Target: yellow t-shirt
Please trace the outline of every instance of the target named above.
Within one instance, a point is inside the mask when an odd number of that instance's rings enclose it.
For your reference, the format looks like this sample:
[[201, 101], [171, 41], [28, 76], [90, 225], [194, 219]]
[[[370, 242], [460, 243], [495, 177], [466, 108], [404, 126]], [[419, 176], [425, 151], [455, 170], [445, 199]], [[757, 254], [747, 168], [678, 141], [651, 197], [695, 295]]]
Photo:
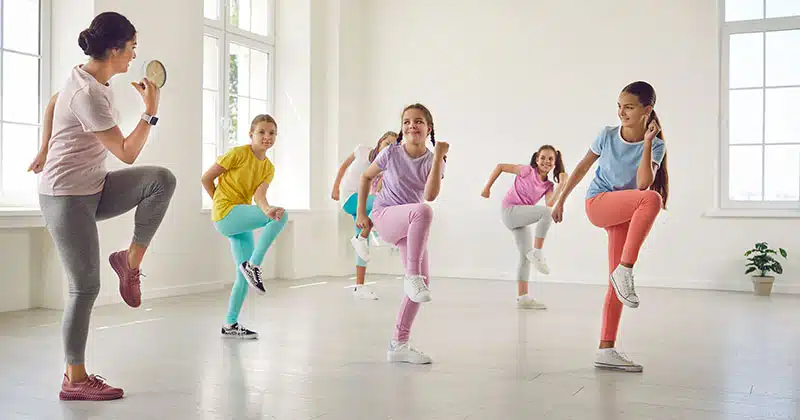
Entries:
[[274, 166], [268, 158], [258, 161], [249, 144], [233, 148], [215, 162], [227, 170], [218, 179], [218, 183], [214, 194], [212, 214], [212, 220], [216, 222], [223, 219], [235, 205], [248, 205], [252, 204], [254, 194], [259, 186], [263, 183], [270, 184], [274, 176]]

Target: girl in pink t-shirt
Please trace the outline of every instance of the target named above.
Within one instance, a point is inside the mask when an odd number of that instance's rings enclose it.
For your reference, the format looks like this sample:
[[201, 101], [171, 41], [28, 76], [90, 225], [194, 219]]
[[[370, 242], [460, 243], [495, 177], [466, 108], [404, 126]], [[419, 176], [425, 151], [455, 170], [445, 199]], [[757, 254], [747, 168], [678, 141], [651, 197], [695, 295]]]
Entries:
[[[398, 247], [405, 269], [404, 288], [405, 294], [387, 356], [388, 362], [405, 362], [417, 364], [431, 363], [430, 357], [411, 347], [408, 342], [412, 324], [421, 303], [430, 301], [427, 242], [433, 215], [432, 209], [424, 201], [433, 201], [438, 197], [444, 172], [446, 155], [450, 144], [435, 141], [433, 120], [430, 111], [420, 103], [405, 107], [402, 114], [402, 129], [396, 143], [382, 150], [361, 176], [356, 223], [359, 229], [369, 230], [374, 224], [383, 240]], [[379, 173], [383, 175], [382, 187], [375, 199], [371, 213], [367, 214], [367, 199], [370, 183]], [[436, 151], [432, 152], [425, 146], [428, 135]]]
[[[528, 296], [528, 285], [531, 262], [542, 274], [549, 274], [549, 270], [542, 252], [543, 243], [552, 221], [551, 208], [558, 198], [564, 181], [567, 177], [560, 152], [550, 145], [544, 145], [532, 156], [530, 165], [498, 164], [492, 173], [482, 193], [482, 197], [489, 198], [491, 187], [502, 172], [516, 174], [515, 180], [502, 201], [502, 219], [507, 228], [511, 230], [516, 242], [519, 253], [517, 307], [525, 309], [547, 309], [544, 304]], [[554, 189], [554, 183], [548, 178], [551, 171], [557, 175], [558, 187]], [[532, 245], [529, 225], [537, 224], [534, 241]], [[544, 196], [546, 205], [536, 205]]]

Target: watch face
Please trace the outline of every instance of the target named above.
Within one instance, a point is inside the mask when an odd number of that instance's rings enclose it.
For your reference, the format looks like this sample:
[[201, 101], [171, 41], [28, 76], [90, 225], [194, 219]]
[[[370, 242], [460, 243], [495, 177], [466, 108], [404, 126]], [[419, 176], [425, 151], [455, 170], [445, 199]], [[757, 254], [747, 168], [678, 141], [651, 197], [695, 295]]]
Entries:
[[157, 60], [153, 60], [148, 62], [146, 66], [145, 76], [157, 86], [161, 88], [165, 85], [166, 79], [166, 72], [164, 64]]

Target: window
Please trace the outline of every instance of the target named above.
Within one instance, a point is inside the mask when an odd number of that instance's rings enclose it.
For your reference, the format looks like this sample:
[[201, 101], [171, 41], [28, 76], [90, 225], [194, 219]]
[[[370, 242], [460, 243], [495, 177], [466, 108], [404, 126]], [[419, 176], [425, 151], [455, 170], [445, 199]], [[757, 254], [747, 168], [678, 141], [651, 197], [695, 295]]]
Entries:
[[[203, 101], [202, 156], [203, 172], [219, 157], [232, 147], [250, 143], [249, 134], [250, 123], [256, 115], [265, 113], [274, 114], [274, 20], [275, 0], [204, 0], [204, 14], [205, 26], [203, 44]], [[211, 200], [203, 189], [203, 208], [210, 208]], [[267, 153], [270, 160], [275, 161], [274, 148]]]
[[799, 0], [723, 0], [721, 83], [722, 101], [722, 126], [721, 205], [726, 208], [781, 209], [800, 209], [800, 122], [795, 105], [800, 102], [800, 6]]
[[49, 2], [45, 0], [0, 0], [0, 190], [0, 205], [6, 207], [38, 207], [37, 192], [37, 177], [32, 173], [26, 173], [28, 166], [37, 153], [40, 142], [41, 107], [50, 99], [42, 97], [42, 92], [49, 92], [48, 62], [43, 62], [49, 38], [46, 15], [49, 10]]

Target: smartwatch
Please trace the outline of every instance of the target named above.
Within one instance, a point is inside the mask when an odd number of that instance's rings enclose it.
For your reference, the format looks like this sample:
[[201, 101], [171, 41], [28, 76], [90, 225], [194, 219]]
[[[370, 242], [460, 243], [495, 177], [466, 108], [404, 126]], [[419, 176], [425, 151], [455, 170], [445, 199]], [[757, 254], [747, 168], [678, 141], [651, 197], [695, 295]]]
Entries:
[[145, 113], [143, 113], [141, 117], [142, 120], [146, 122], [152, 126], [156, 125], [158, 121], [158, 117], [149, 115]]

